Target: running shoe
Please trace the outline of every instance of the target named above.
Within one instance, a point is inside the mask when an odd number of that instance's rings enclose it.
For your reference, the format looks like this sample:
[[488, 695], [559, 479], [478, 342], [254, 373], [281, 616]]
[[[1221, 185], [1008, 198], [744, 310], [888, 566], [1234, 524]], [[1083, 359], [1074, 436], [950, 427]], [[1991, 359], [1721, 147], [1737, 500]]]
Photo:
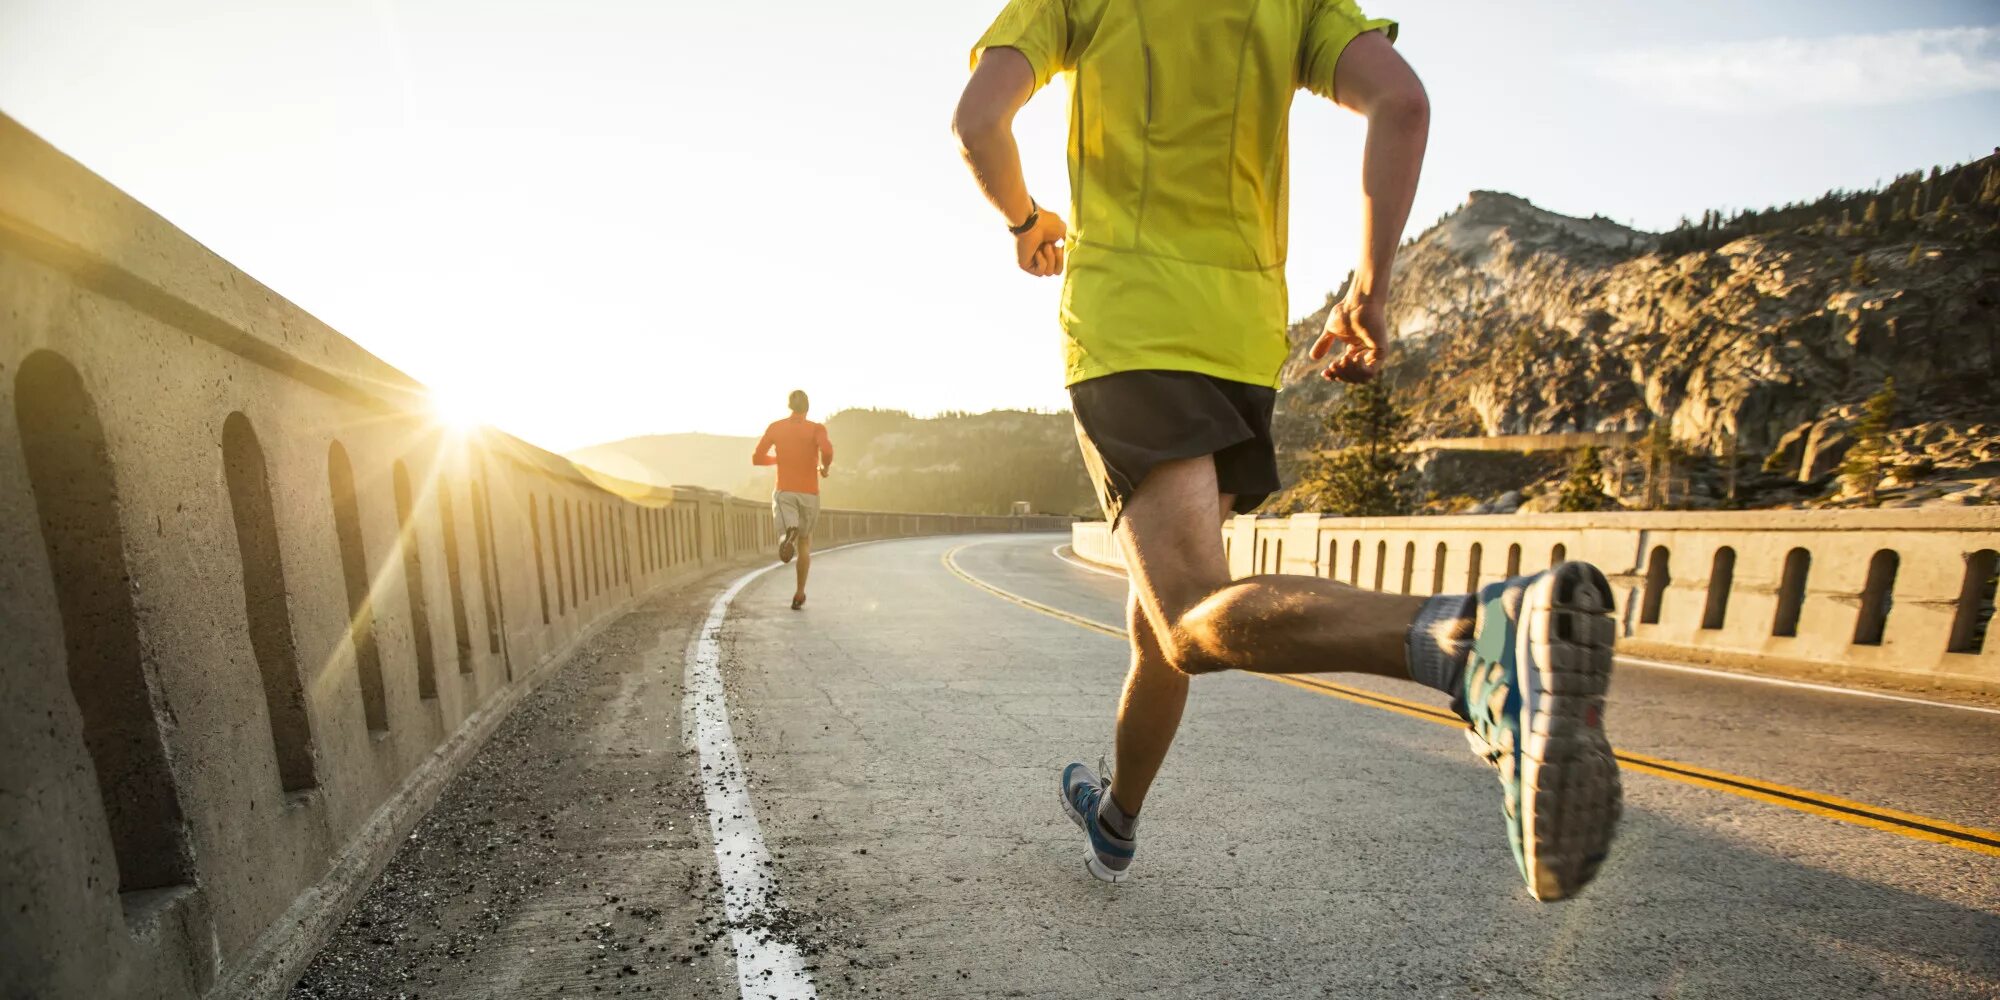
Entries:
[[1062, 772], [1061, 796], [1065, 812], [1086, 833], [1088, 844], [1086, 866], [1091, 875], [1104, 882], [1121, 883], [1128, 879], [1135, 851], [1135, 840], [1117, 836], [1100, 822], [1099, 807], [1107, 785], [1085, 764], [1073, 761]]
[[788, 528], [781, 539], [778, 550], [778, 555], [782, 563], [789, 563], [794, 557], [796, 551], [795, 540], [797, 529], [793, 528]]
[[1466, 668], [1464, 698], [1472, 750], [1498, 768], [1509, 842], [1531, 895], [1547, 902], [1572, 896], [1592, 880], [1605, 858], [1623, 807], [1617, 764], [1603, 729], [1604, 698], [1610, 677], [1615, 636], [1610, 587], [1602, 573], [1586, 562], [1565, 562], [1544, 572], [1488, 585], [1477, 594], [1474, 647]]

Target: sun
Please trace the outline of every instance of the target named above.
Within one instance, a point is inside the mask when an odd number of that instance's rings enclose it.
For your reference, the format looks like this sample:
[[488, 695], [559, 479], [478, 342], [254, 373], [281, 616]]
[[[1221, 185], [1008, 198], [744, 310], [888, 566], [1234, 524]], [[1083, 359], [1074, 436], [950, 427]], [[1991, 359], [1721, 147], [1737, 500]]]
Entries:
[[433, 386], [429, 393], [429, 404], [435, 420], [441, 425], [459, 432], [467, 432], [488, 425], [491, 411], [490, 401], [462, 387]]

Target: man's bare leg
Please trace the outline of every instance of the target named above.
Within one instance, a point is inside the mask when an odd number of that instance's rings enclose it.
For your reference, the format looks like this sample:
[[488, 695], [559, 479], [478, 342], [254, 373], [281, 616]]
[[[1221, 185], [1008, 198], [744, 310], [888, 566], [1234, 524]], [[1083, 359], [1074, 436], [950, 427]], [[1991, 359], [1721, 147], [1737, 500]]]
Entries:
[[1127, 600], [1127, 624], [1132, 648], [1131, 665], [1121, 698], [1115, 732], [1115, 762], [1110, 795], [1127, 816], [1137, 815], [1175, 737], [1187, 698], [1190, 678], [1170, 665], [1140, 603], [1135, 586]]
[[[1429, 598], [1381, 594], [1314, 578], [1265, 576], [1229, 581], [1216, 520], [1217, 486], [1212, 459], [1204, 457], [1156, 465], [1125, 505], [1118, 530], [1137, 602], [1163, 659], [1183, 675], [1233, 668], [1268, 673], [1355, 671], [1416, 680], [1410, 668], [1412, 627], [1423, 616], [1422, 635], [1443, 639], [1442, 624], [1467, 637], [1477, 622], [1480, 643], [1494, 646], [1466, 673], [1470, 644], [1460, 647], [1450, 671], [1435, 675], [1433, 653], [1424, 654], [1426, 683], [1461, 698], [1476, 751], [1496, 766], [1503, 789], [1509, 846], [1533, 896], [1545, 900], [1566, 898], [1592, 881], [1607, 853], [1622, 808], [1618, 770], [1600, 721], [1615, 639], [1609, 584], [1594, 566], [1570, 561], [1541, 574], [1512, 579], [1490, 591], [1488, 610], [1477, 610], [1470, 594]], [[1126, 818], [1122, 840], [1104, 840], [1092, 826], [1093, 874], [1114, 882], [1128, 876], [1139, 804], [1125, 798], [1122, 793], [1103, 802], [1098, 827]], [[1157, 713], [1149, 737], [1127, 739], [1143, 720], [1120, 718], [1118, 740], [1122, 770], [1129, 743], [1148, 787], [1171, 739], [1166, 713]], [[1081, 801], [1071, 788], [1089, 777], [1074, 766], [1065, 775], [1065, 802]]]
[[1187, 675], [1231, 668], [1263, 673], [1358, 672], [1406, 679], [1405, 645], [1408, 630], [1427, 598], [1374, 592], [1318, 578], [1271, 574], [1230, 581], [1217, 524], [1223, 510], [1211, 456], [1165, 462], [1152, 470], [1124, 506], [1117, 533], [1127, 559], [1135, 594], [1169, 664]]
[[797, 549], [795, 567], [796, 587], [793, 604], [795, 609], [805, 601], [806, 586], [811, 560], [811, 536], [802, 534], [797, 539]]

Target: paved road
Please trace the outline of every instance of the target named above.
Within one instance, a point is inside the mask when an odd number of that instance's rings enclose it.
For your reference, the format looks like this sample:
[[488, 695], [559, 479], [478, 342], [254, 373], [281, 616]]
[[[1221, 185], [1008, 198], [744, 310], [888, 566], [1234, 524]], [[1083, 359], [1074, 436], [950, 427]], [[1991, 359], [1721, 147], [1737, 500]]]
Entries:
[[[1548, 906], [1527, 898], [1502, 839], [1495, 782], [1454, 731], [1431, 718], [1443, 699], [1417, 688], [1333, 673], [1315, 690], [1237, 674], [1198, 679], [1181, 737], [1151, 798], [1134, 882], [1104, 887], [1083, 872], [1081, 840], [1055, 801], [1060, 765], [1105, 752], [1125, 655], [1119, 638], [1079, 622], [1118, 623], [1123, 581], [1058, 560], [1057, 535], [886, 542], [822, 554], [806, 611], [788, 611], [789, 573], [760, 576], [737, 595], [718, 636], [729, 718], [784, 915], [755, 933], [801, 949], [821, 997], [1641, 997], [2000, 996], [2000, 853], [1974, 849], [2000, 822], [2000, 716], [1631, 667], [1615, 679], [1608, 727], [1629, 762], [1624, 833], [1596, 885], [1579, 899]], [[534, 707], [500, 751], [553, 760], [524, 783], [503, 762], [474, 767], [430, 822], [462, 831], [492, 810], [550, 828], [559, 850], [514, 864], [503, 891], [484, 886], [483, 862], [436, 855], [437, 879], [493, 903], [467, 912], [422, 910], [414, 860], [401, 857], [361, 913], [308, 979], [315, 996], [355, 995], [390, 983], [369, 969], [369, 937], [387, 934], [412, 993], [441, 994], [737, 996], [736, 965], [717, 928], [716, 856], [703, 836], [702, 790], [717, 787], [669, 721], [698, 607], [660, 600], [610, 633], [617, 643], [556, 680], [559, 708]], [[455, 956], [439, 950], [456, 920], [491, 929]]]
[[[1524, 894], [1502, 839], [1495, 781], [1449, 727], [1249, 676], [1203, 677], [1148, 811], [1135, 883], [1111, 889], [1082, 872], [1080, 839], [1056, 805], [1056, 772], [1066, 760], [1104, 753], [1124, 659], [1119, 640], [998, 598], [954, 576], [943, 554], [976, 580], [1098, 621], [1118, 623], [1124, 583], [1057, 561], [1049, 535], [976, 542], [942, 539], [875, 545], [827, 557], [809, 614], [786, 612], [775, 580], [747, 588], [733, 611], [734, 712], [768, 839], [787, 855], [778, 875], [785, 893], [829, 901], [901, 954], [857, 981], [893, 995], [924, 995], [935, 982], [990, 996], [1710, 996], [1993, 995], [2000, 992], [2000, 858], [1869, 828], [1673, 780], [1631, 776], [1625, 831], [1597, 886], [1568, 904], [1538, 905]], [[1623, 748], [1983, 827], [2000, 825], [2000, 717], [1631, 669], [1616, 681], [1610, 731]], [[1334, 677], [1435, 705], [1427, 691]], [[838, 975], [822, 983], [822, 995], [855, 995]]]

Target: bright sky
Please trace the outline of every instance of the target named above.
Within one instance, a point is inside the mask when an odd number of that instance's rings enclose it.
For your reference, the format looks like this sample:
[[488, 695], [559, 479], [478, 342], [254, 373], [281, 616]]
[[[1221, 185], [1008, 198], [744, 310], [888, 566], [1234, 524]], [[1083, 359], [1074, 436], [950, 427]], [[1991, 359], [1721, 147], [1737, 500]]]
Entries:
[[[0, 107], [227, 258], [387, 360], [528, 439], [556, 450], [653, 431], [758, 432], [800, 385], [823, 414], [848, 405], [937, 410], [1064, 406], [1054, 317], [1058, 286], [1017, 273], [1000, 219], [976, 196], [947, 127], [973, 42], [1000, 0], [716, 3], [473, 0], [0, 0]], [[2000, 5], [1989, 2], [1363, 0], [1369, 12], [1403, 21], [1402, 51], [1426, 80], [1434, 104], [1432, 145], [1412, 235], [1479, 187], [1510, 191], [1557, 210], [1663, 228], [1706, 207], [1756, 207], [1985, 154], [2000, 137]], [[1292, 312], [1312, 310], [1352, 264], [1361, 122], [1302, 94], [1293, 125]], [[1061, 82], [1032, 102], [1020, 130], [1032, 188], [1045, 204], [1066, 205]]]

